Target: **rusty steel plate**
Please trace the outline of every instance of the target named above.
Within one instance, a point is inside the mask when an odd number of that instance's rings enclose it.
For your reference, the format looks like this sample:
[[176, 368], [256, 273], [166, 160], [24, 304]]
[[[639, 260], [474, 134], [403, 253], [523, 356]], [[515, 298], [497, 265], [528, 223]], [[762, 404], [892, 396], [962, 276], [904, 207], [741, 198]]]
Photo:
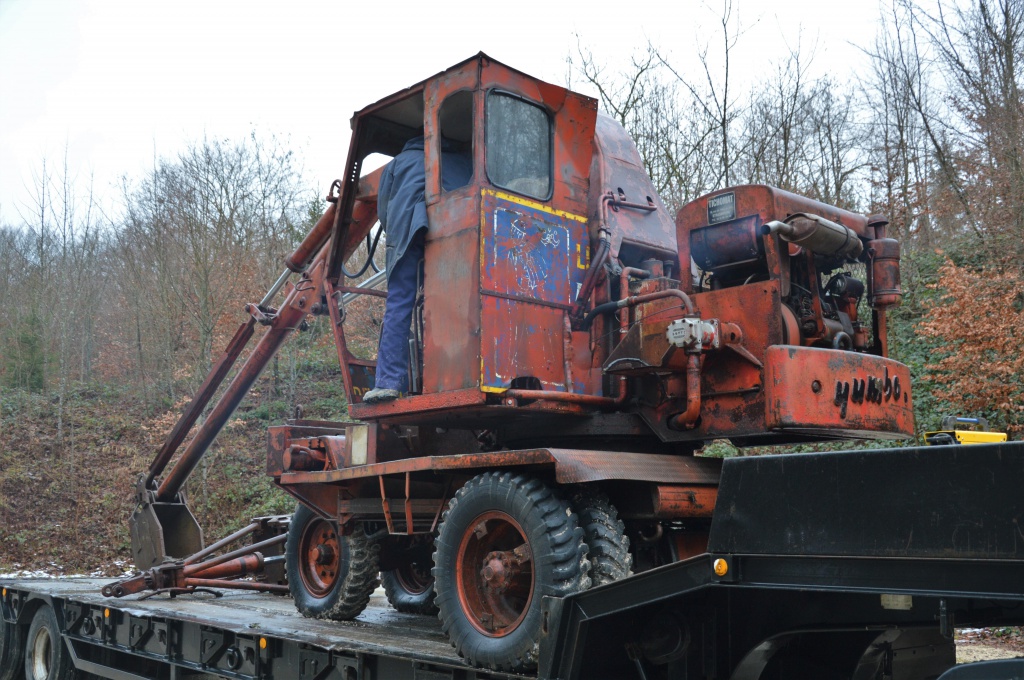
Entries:
[[787, 346], [768, 347], [765, 364], [766, 426], [768, 430], [824, 432], [834, 437], [897, 438], [914, 436], [914, 425], [909, 368], [899, 362], [878, 356], [833, 350]]
[[281, 474], [280, 483], [286, 485], [340, 482], [349, 480], [410, 472], [423, 472], [466, 471], [525, 466], [554, 467], [557, 481], [562, 484], [617, 480], [659, 482], [667, 484], [717, 484], [722, 460], [684, 455], [677, 456], [671, 455], [608, 451], [598, 451], [552, 448], [442, 456], [420, 457], [324, 472], [297, 472]]

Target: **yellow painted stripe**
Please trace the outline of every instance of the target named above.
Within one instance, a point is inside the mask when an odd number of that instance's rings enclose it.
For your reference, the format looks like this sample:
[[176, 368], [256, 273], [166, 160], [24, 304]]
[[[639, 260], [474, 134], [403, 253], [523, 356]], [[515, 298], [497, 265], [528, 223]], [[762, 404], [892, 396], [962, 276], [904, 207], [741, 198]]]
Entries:
[[565, 211], [553, 209], [544, 204], [529, 200], [519, 196], [491, 189], [482, 189], [482, 195], [489, 195], [537, 210], [561, 217], [584, 223], [588, 221], [586, 217], [573, 214]]
[[[480, 219], [478, 231], [479, 248], [478, 269], [477, 283], [478, 285], [482, 282], [484, 274], [485, 246], [485, 230], [487, 226], [487, 214], [483, 197], [487, 192], [487, 190], [482, 190], [482, 199], [480, 205]], [[484, 374], [485, 368], [484, 363], [485, 359], [481, 341], [480, 348], [480, 363], [479, 384], [482, 392], [486, 392], [490, 388], [484, 387]], [[478, 310], [478, 318], [481, 324], [483, 319], [482, 296], [477, 294]]]

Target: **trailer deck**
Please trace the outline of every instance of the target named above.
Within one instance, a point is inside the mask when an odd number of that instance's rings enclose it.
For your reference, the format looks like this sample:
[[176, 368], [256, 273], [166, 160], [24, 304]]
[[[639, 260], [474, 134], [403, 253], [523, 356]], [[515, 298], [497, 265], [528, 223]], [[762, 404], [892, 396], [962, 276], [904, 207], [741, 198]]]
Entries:
[[112, 599], [99, 594], [108, 579], [2, 579], [4, 617], [25, 615], [22, 610], [46, 603], [53, 607], [79, 669], [105, 677], [126, 678], [186, 678], [198, 672], [242, 679], [386, 678], [391, 677], [490, 679], [522, 677], [473, 669], [457, 656], [434, 617], [399, 613], [389, 606], [380, 589], [372, 597], [370, 606], [355, 621], [327, 621], [305, 618], [299, 614], [290, 598], [262, 593], [222, 589], [220, 597], [205, 593], [171, 598], [166, 595]]

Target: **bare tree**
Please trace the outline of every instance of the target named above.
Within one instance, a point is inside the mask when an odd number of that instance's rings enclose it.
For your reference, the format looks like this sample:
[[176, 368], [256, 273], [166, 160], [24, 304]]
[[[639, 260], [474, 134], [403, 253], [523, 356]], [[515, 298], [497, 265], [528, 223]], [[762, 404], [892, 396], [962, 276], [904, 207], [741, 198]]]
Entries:
[[775, 67], [775, 74], [752, 92], [750, 108], [741, 132], [745, 153], [739, 162], [738, 179], [751, 183], [768, 183], [790, 191], [800, 191], [802, 177], [808, 173], [800, 171], [808, 156], [808, 118], [810, 102], [810, 89], [813, 85], [807, 75], [807, 63], [798, 46], [788, 54], [786, 59]]
[[[612, 73], [597, 61], [590, 52], [578, 47], [578, 63], [569, 62], [584, 80], [596, 89], [603, 109], [623, 126], [636, 143], [645, 169], [663, 200], [673, 209], [712, 189], [728, 185], [735, 180], [745, 138], [737, 132], [743, 112], [732, 89], [730, 70], [730, 55], [740, 36], [740, 25], [730, 0], [723, 4], [719, 20], [722, 49], [718, 54], [708, 43], [699, 48], [697, 56], [703, 72], [699, 79], [690, 79], [653, 45], [634, 55], [627, 68]], [[719, 59], [722, 63], [721, 69], [715, 65]]]
[[857, 174], [868, 165], [861, 155], [863, 144], [862, 136], [857, 125], [853, 91], [844, 92], [827, 76], [816, 83], [810, 98], [809, 121], [812, 126], [813, 150], [810, 155], [807, 181], [808, 193], [816, 199], [828, 204], [855, 210], [861, 202]]
[[866, 193], [857, 187], [865, 165], [854, 87], [841, 88], [829, 79], [812, 80], [808, 74], [809, 59], [802, 54], [799, 43], [775, 69], [774, 75], [739, 93], [731, 81], [730, 56], [743, 33], [730, 1], [722, 6], [717, 36], [723, 48], [715, 55], [707, 44], [698, 48], [699, 77], [691, 79], [652, 45], [632, 59], [628, 69], [613, 72], [597, 63], [592, 54], [580, 48], [577, 67], [584, 80], [596, 89], [603, 109], [618, 120], [636, 141], [643, 163], [663, 199], [674, 209], [707, 192], [738, 182], [766, 183], [852, 208]]
[[716, 141], [714, 159], [710, 154], [704, 158], [709, 167], [718, 167], [713, 189], [731, 185], [734, 180], [734, 168], [744, 150], [735, 143], [734, 128], [744, 112], [732, 90], [731, 55], [742, 34], [742, 26], [737, 11], [734, 15], [733, 0], [724, 0], [719, 17], [721, 48], [720, 57], [722, 64], [720, 69], [715, 68], [710, 42], [699, 47], [697, 55], [703, 71], [703, 82], [695, 82], [685, 77], [662, 56], [661, 61], [675, 76], [678, 81], [691, 95], [691, 102], [698, 107], [703, 119], [711, 123]]
[[[131, 286], [139, 291], [122, 290], [126, 300], [144, 291], [157, 309], [132, 302], [140, 380], [149, 372], [147, 365], [152, 363], [173, 400], [176, 367], [186, 358], [195, 382], [205, 375], [216, 347], [233, 331], [244, 302], [276, 274], [287, 243], [294, 240], [299, 191], [298, 177], [291, 154], [275, 143], [265, 143], [254, 136], [240, 143], [208, 139], [190, 146], [173, 159], [161, 160], [143, 182], [125, 188], [125, 218], [119, 232], [122, 252]], [[152, 338], [147, 331], [154, 327], [159, 331]]]
[[713, 138], [713, 130], [680, 89], [677, 80], [668, 70], [654, 47], [649, 44], [645, 50], [634, 55], [626, 69], [609, 73], [607, 67], [598, 63], [591, 52], [578, 46], [577, 62], [570, 61], [584, 81], [595, 89], [604, 112], [621, 124], [636, 144], [644, 169], [651, 178], [658, 193], [673, 210], [702, 192], [708, 183], [704, 176], [708, 165], [703, 160], [709, 152], [708, 141]]
[[[909, 100], [925, 135], [938, 172], [931, 199], [937, 217], [943, 217], [956, 233], [964, 224], [991, 254], [1019, 254], [1024, 248], [1019, 237], [1024, 230], [1024, 104], [1021, 94], [1021, 59], [1024, 54], [1024, 4], [1017, 0], [978, 0], [965, 6], [940, 0], [929, 10], [907, 0], [898, 0], [889, 22], [893, 48], [875, 55], [884, 70], [896, 70], [909, 94]], [[933, 82], [946, 93], [940, 106], [926, 95]], [[930, 72], [922, 65], [928, 60], [935, 65]]]
[[925, 248], [932, 247], [934, 224], [931, 215], [930, 194], [936, 180], [928, 140], [918, 116], [920, 107], [928, 111], [931, 94], [922, 78], [922, 70], [905, 34], [902, 17], [895, 11], [875, 43], [871, 53], [872, 72], [863, 84], [869, 117], [869, 161], [871, 165], [871, 210], [889, 215], [892, 233], [911, 245], [918, 244]]
[[39, 307], [41, 303], [31, 292], [40, 279], [36, 262], [36, 235], [28, 229], [6, 225], [0, 228], [0, 298], [5, 301], [0, 307], [0, 339], [3, 345], [2, 359], [0, 363], [0, 376], [5, 387], [33, 390], [41, 390], [45, 387], [46, 355], [44, 329]]
[[70, 171], [65, 155], [64, 163], [56, 170], [44, 159], [35, 175], [34, 189], [35, 195], [30, 217], [17, 227], [8, 226], [0, 230], [0, 259], [3, 263], [0, 293], [5, 301], [0, 345], [3, 351], [0, 373], [6, 385], [40, 390], [55, 386], [55, 407], [56, 451], [63, 452], [66, 442], [66, 411], [71, 383], [89, 379], [94, 349], [94, 320], [104, 282], [104, 271], [98, 265], [105, 243], [93, 206], [91, 186], [86, 182], [84, 191]]

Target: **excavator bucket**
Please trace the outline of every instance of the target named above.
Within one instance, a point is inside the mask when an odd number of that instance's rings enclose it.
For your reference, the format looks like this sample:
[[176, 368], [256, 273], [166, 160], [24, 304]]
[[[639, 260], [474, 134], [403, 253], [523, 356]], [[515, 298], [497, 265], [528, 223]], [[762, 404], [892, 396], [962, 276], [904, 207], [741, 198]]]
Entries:
[[139, 570], [148, 570], [169, 560], [184, 558], [204, 549], [203, 531], [185, 501], [184, 492], [179, 492], [174, 502], [156, 502], [154, 492], [142, 490], [139, 502], [129, 519], [129, 525], [134, 563]]

